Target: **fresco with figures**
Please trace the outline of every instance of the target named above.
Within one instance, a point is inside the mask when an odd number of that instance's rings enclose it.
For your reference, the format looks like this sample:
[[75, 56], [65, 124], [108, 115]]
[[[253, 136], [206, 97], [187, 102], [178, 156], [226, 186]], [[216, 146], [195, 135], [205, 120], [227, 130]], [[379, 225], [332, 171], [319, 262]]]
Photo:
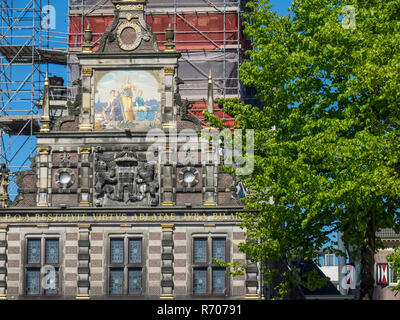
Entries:
[[160, 108], [161, 102], [159, 71], [153, 70], [134, 70], [127, 69], [123, 70], [106, 70], [96, 71], [95, 78], [95, 130], [99, 131], [132, 129], [132, 131], [147, 131], [161, 126], [161, 113]]

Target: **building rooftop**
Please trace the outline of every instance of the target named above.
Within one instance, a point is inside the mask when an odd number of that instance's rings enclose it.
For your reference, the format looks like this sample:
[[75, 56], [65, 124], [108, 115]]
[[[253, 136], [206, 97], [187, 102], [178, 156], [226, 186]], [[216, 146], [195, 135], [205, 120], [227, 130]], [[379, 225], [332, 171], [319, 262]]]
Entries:
[[386, 229], [382, 229], [377, 232], [376, 231], [376, 236], [382, 239], [386, 239], [391, 238], [389, 239], [398, 238], [400, 239], [400, 234], [394, 232], [394, 230], [389, 228], [384, 228]]

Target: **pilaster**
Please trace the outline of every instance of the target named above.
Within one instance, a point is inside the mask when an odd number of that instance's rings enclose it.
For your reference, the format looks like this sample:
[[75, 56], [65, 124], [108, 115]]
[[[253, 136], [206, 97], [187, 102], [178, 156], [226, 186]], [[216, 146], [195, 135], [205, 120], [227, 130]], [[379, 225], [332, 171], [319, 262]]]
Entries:
[[174, 299], [174, 283], [173, 278], [174, 272], [173, 263], [174, 259], [173, 254], [173, 240], [174, 224], [162, 224], [162, 267], [161, 271], [162, 275], [161, 284], [161, 294], [160, 299], [170, 300]]
[[81, 300], [85, 300], [90, 299], [90, 246], [90, 224], [79, 224], [78, 227], [79, 231], [78, 248], [78, 293], [75, 299]]

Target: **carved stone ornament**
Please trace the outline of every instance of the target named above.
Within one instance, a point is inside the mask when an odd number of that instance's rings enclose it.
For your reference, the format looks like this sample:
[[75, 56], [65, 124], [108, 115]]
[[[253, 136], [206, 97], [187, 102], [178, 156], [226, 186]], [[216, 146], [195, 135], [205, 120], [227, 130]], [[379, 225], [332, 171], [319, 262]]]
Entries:
[[68, 168], [63, 168], [58, 170], [57, 170], [55, 174], [55, 179], [56, 183], [60, 188], [65, 189], [69, 188], [74, 184], [75, 180], [75, 176], [72, 170]]
[[197, 185], [199, 181], [199, 171], [196, 169], [192, 167], [185, 167], [179, 172], [178, 179], [179, 183], [185, 187], [189, 188], [193, 187]]
[[119, 46], [122, 50], [131, 51], [135, 49], [139, 46], [141, 42], [143, 37], [141, 28], [138, 23], [130, 21], [125, 21], [118, 26], [116, 33]]
[[155, 206], [159, 205], [159, 193], [158, 195], [159, 185], [157, 171], [154, 164], [139, 160], [133, 152], [129, 151], [124, 151], [117, 153], [96, 153], [95, 158], [95, 186], [94, 190], [95, 201], [95, 205], [99, 207], [114, 206]]

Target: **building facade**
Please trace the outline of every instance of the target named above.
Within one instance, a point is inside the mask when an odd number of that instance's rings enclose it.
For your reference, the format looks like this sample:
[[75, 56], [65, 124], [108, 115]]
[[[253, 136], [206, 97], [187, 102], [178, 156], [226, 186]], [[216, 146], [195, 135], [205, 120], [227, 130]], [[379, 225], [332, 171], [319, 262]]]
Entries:
[[398, 291], [392, 289], [398, 284], [397, 275], [397, 270], [392, 267], [390, 263], [386, 259], [387, 255], [393, 253], [394, 249], [399, 246], [400, 242], [400, 235], [395, 233], [392, 229], [383, 229], [376, 233], [376, 234], [381, 240], [383, 244], [384, 248], [378, 251], [375, 255], [375, 268], [374, 272], [375, 278], [375, 282], [374, 299], [379, 300], [399, 300], [400, 298]]
[[[192, 299], [201, 298], [236, 299], [261, 297], [259, 265], [250, 262], [237, 246], [245, 240], [244, 232], [238, 225], [243, 207], [237, 194], [235, 178], [222, 171], [217, 142], [199, 139], [197, 133], [203, 129], [198, 119], [188, 113], [188, 102], [182, 101], [179, 93], [178, 60], [181, 54], [174, 49], [172, 28], [167, 29], [165, 49], [160, 50], [155, 36], [145, 21], [146, 0], [116, 0], [114, 21], [103, 35], [95, 51], [90, 26], [85, 30], [85, 44], [82, 52], [78, 54], [80, 78], [76, 81], [78, 93], [74, 101], [68, 104], [68, 111], [56, 117], [51, 109], [51, 82], [46, 78], [42, 108], [41, 128], [37, 135], [37, 154], [32, 160], [31, 170], [24, 171], [17, 177], [18, 195], [12, 203], [7, 196], [7, 168], [1, 168], [0, 263], [0, 299]], [[228, 269], [215, 261], [238, 262], [249, 265], [244, 275], [233, 278], [228, 274]], [[213, 110], [212, 90], [209, 88], [208, 107]]]

